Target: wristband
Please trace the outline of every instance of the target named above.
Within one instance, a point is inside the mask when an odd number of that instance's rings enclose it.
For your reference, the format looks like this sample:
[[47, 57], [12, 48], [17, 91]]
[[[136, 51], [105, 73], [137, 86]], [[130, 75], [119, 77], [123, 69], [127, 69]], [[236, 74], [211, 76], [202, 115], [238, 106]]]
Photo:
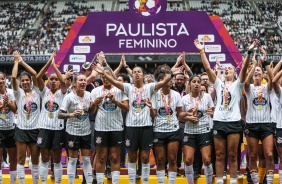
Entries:
[[73, 118], [74, 116], [73, 112], [72, 114], [71, 112], [69, 115], [70, 118]]
[[205, 53], [204, 51], [200, 51], [200, 55], [201, 55]]
[[254, 51], [248, 50], [247, 54], [252, 54], [253, 52]]

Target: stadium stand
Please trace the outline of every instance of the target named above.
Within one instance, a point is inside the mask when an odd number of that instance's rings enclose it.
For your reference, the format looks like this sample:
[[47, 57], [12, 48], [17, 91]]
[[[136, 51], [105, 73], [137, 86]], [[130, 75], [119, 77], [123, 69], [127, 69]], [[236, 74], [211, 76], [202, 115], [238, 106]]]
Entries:
[[[0, 13], [0, 39], [1, 43], [0, 50], [0, 55], [9, 55], [15, 50], [19, 50], [23, 54], [49, 54], [54, 50], [58, 50], [66, 36], [77, 16], [84, 16], [93, 11], [128, 11], [128, 5], [127, 1], [104, 1], [84, 0], [80, 2], [68, 1], [27, 1], [12, 3], [0, 2], [0, 8], [2, 13]], [[184, 11], [188, 10], [201, 11], [205, 11], [210, 15], [216, 15], [220, 16], [222, 20], [238, 48], [243, 53], [246, 49], [247, 45], [255, 38], [259, 38], [267, 51], [271, 54], [282, 54], [282, 48], [281, 34], [282, 24], [282, 15], [280, 11], [282, 3], [274, 1], [262, 1], [256, 2], [243, 0], [237, 1], [231, 1], [209, 0], [195, 1], [169, 1], [167, 7], [167, 11]]]

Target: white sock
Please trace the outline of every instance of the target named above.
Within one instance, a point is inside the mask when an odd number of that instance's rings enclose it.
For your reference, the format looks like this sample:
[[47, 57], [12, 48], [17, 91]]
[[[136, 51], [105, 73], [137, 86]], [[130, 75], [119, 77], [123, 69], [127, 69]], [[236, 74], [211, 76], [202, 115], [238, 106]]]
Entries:
[[253, 182], [254, 184], [258, 184], [259, 183], [258, 180], [258, 173], [256, 172], [251, 172], [251, 174], [250, 174]]
[[165, 176], [165, 170], [162, 170], [158, 171], [157, 169], [156, 173], [158, 182], [158, 184], [164, 184]]
[[2, 184], [2, 170], [0, 170], [0, 184]]
[[39, 165], [36, 165], [32, 164], [31, 168], [32, 176], [32, 180], [33, 184], [38, 184], [39, 176]]
[[112, 178], [112, 184], [118, 184], [119, 182], [120, 175], [120, 171], [113, 171], [111, 172]]
[[136, 182], [136, 163], [128, 163], [128, 173], [130, 184], [135, 184]]
[[194, 184], [194, 174], [193, 165], [187, 166], [185, 164], [184, 168], [185, 170], [185, 174], [188, 184]]
[[213, 168], [211, 163], [209, 166], [205, 166], [204, 164], [204, 172], [206, 179], [206, 184], [211, 184], [212, 183], [213, 175]]
[[[268, 173], [267, 175], [266, 173], [266, 178], [267, 184], [272, 184], [274, 179], [274, 174], [272, 173]], [[281, 179], [280, 182], [281, 184]]]
[[215, 184], [223, 184], [224, 183], [223, 178], [224, 177], [217, 177], [217, 183]]
[[281, 182], [282, 180], [282, 170], [279, 170], [279, 178]]
[[177, 173], [175, 172], [170, 172], [169, 170], [168, 175], [168, 180], [169, 180], [168, 184], [174, 184], [175, 182]]
[[16, 183], [17, 171], [10, 171], [10, 184], [15, 184]]
[[237, 180], [237, 178], [230, 178], [230, 184], [236, 184]]
[[96, 176], [97, 184], [103, 184], [104, 182], [104, 173], [97, 173], [96, 171]]
[[25, 182], [25, 174], [24, 165], [17, 164], [17, 171], [18, 179], [20, 184], [24, 184]]
[[74, 184], [75, 174], [76, 170], [76, 166], [77, 160], [79, 158], [73, 158], [69, 157], [67, 168], [68, 182], [68, 184]]
[[29, 162], [30, 161], [30, 157], [26, 157], [25, 161]]
[[46, 184], [48, 175], [48, 163], [46, 162], [41, 162], [40, 167], [40, 172], [39, 170], [40, 177], [42, 184]]
[[142, 184], [148, 184], [149, 177], [150, 173], [150, 163], [144, 164], [142, 162]]
[[92, 184], [92, 169], [90, 161], [90, 156], [82, 156], [83, 165], [83, 169], [86, 182], [86, 184]]
[[56, 184], [60, 184], [62, 180], [62, 166], [61, 162], [59, 163], [54, 163], [54, 172], [55, 182]]

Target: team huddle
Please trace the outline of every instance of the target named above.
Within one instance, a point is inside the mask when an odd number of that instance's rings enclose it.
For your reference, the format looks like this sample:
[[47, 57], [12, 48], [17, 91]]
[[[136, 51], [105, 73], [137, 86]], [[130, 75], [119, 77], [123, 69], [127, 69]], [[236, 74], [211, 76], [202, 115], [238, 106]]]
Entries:
[[[15, 183], [17, 176], [20, 184], [25, 183], [25, 174], [24, 165], [27, 146], [30, 150], [32, 164], [31, 168], [33, 183], [38, 183], [39, 177], [43, 184], [47, 182], [49, 156], [52, 149], [54, 164], [54, 177], [57, 184], [61, 183], [62, 175], [61, 152], [65, 146], [68, 151], [68, 163], [67, 167], [68, 183], [73, 184], [76, 173], [76, 165], [79, 153], [82, 157], [85, 183], [92, 183], [92, 158], [91, 151], [95, 144], [95, 162], [96, 180], [98, 184], [103, 184], [106, 161], [109, 157], [111, 167], [112, 183], [118, 184], [120, 176], [120, 155], [121, 147], [125, 146], [128, 150], [128, 175], [130, 184], [136, 184], [136, 164], [139, 153], [142, 166], [142, 184], [149, 183], [150, 169], [150, 149], [154, 150], [156, 161], [156, 173], [159, 184], [164, 184], [167, 164], [168, 184], [174, 184], [177, 177], [177, 163], [178, 151], [182, 146], [185, 176], [189, 184], [194, 184], [194, 171], [193, 166], [195, 150], [200, 149], [207, 184], [211, 184], [215, 173], [217, 184], [224, 184], [223, 177], [226, 165], [225, 157], [229, 162], [230, 184], [236, 184], [238, 167], [237, 159], [240, 136], [243, 130], [242, 125], [243, 121], [248, 148], [248, 166], [253, 183], [257, 184], [262, 182], [258, 173], [257, 159], [259, 147], [258, 143], [261, 139], [265, 162], [266, 182], [273, 183], [274, 169], [273, 148], [275, 144], [275, 134], [277, 139], [277, 151], [282, 158], [282, 122], [281, 107], [282, 103], [280, 82], [282, 71], [279, 72], [282, 62], [278, 63], [274, 69], [270, 67], [270, 63], [265, 61], [266, 53], [262, 50], [261, 61], [257, 62], [254, 57], [250, 63], [253, 48], [259, 45], [259, 41], [254, 41], [249, 47], [247, 56], [243, 59], [240, 73], [237, 77], [235, 67], [230, 64], [224, 68], [222, 77], [220, 67], [216, 72], [211, 68], [204, 51], [204, 45], [195, 39], [195, 47], [199, 50], [204, 68], [206, 72], [200, 76], [192, 74], [191, 70], [185, 61], [185, 53], [181, 54], [172, 68], [165, 65], [158, 66], [154, 73], [155, 82], [150, 83], [144, 80], [145, 76], [143, 69], [137, 66], [130, 70], [123, 56], [119, 67], [114, 71], [106, 64], [104, 52], [98, 53], [96, 62], [83, 65], [83, 74], [73, 74], [71, 70], [63, 74], [58, 69], [54, 59], [55, 53], [52, 54], [49, 60], [39, 73], [24, 62], [18, 52], [14, 52], [14, 65], [12, 73], [12, 90], [6, 87], [4, 73], [0, 72], [0, 146], [7, 149], [10, 160], [10, 177], [11, 183]], [[48, 85], [42, 78], [50, 66], [54, 68], [54, 73], [50, 74]], [[123, 66], [132, 78], [132, 83], [123, 75], [117, 75]], [[96, 78], [100, 78], [104, 84], [94, 87], [92, 83]], [[185, 88], [180, 88], [174, 85], [178, 81], [187, 81]], [[18, 76], [19, 64], [27, 71]], [[280, 162], [279, 171], [280, 180], [282, 183], [282, 165]], [[210, 157], [215, 154], [215, 169]], [[268, 77], [266, 82], [263, 78], [266, 69]], [[18, 114], [16, 127], [14, 113]], [[2, 184], [2, 170], [0, 176]], [[215, 149], [214, 154], [211, 147]], [[2, 159], [2, 150], [0, 155]]]

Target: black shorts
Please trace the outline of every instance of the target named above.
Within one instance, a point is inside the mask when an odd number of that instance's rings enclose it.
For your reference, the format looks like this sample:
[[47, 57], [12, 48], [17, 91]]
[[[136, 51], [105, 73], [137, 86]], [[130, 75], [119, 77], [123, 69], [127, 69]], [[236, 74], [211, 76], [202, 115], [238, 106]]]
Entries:
[[226, 122], [214, 121], [213, 132], [213, 137], [216, 138], [227, 139], [227, 137], [231, 134], [239, 134], [243, 131], [243, 127], [242, 126], [241, 121], [230, 122]]
[[37, 140], [37, 145], [38, 147], [47, 149], [52, 150], [65, 147], [64, 146], [64, 142], [65, 132], [64, 130], [54, 130], [44, 129], [40, 129]]
[[95, 131], [95, 140], [93, 141], [95, 145], [95, 146], [100, 147], [121, 147], [123, 144], [123, 131], [107, 131], [109, 132], [103, 131]]
[[67, 149], [73, 150], [86, 149], [91, 149], [91, 134], [83, 136], [70, 135], [70, 134], [66, 132], [66, 145]]
[[15, 129], [10, 129], [12, 130], [0, 130], [0, 148], [4, 148], [2, 147], [8, 148], [12, 148], [16, 147], [14, 136], [15, 136]]
[[181, 139], [181, 133], [180, 135], [181, 130], [179, 128], [177, 131], [173, 132], [154, 132], [154, 138], [153, 142], [155, 146], [165, 146], [169, 144], [170, 142], [174, 142], [178, 141], [178, 143]]
[[246, 127], [245, 132], [246, 136], [257, 139], [262, 141], [267, 137], [274, 134], [274, 127], [273, 123], [246, 123]]
[[91, 151], [95, 151], [95, 144], [94, 139], [95, 135], [94, 137], [95, 128], [94, 130], [95, 125], [95, 122], [94, 121], [90, 121], [91, 129]]
[[212, 141], [211, 139], [210, 132], [206, 132], [208, 133], [198, 134], [190, 134], [184, 133], [183, 144], [183, 146], [189, 146], [194, 148], [195, 149], [200, 149], [206, 146], [211, 145], [212, 145]]
[[282, 147], [282, 129], [281, 128], [277, 128], [276, 131], [276, 145], [280, 147]]
[[18, 128], [18, 126], [15, 130], [15, 137], [14, 137], [16, 142], [19, 142], [27, 144], [33, 143], [37, 143], [37, 139], [39, 132], [39, 130], [38, 129], [28, 130], [24, 130]]
[[138, 150], [139, 148], [142, 150], [148, 150], [152, 148], [153, 146], [153, 127], [151, 126], [147, 126], [143, 127], [126, 127], [125, 132], [125, 141], [124, 143], [126, 148], [130, 149], [131, 150]]

